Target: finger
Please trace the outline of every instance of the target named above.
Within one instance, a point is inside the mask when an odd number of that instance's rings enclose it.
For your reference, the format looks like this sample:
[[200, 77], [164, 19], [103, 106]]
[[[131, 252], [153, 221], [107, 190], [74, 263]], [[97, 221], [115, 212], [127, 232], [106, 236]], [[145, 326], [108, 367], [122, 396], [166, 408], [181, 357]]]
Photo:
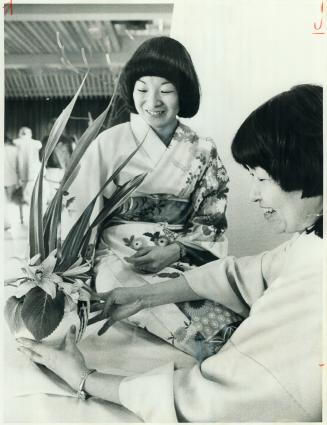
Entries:
[[112, 318], [109, 318], [101, 328], [98, 332], [99, 337], [100, 336], [104, 334], [115, 322]]
[[106, 301], [109, 295], [112, 291], [107, 291], [105, 292], [98, 292], [97, 295], [99, 301]]
[[104, 317], [109, 317], [111, 310], [112, 312], [113, 307], [117, 307], [117, 304], [116, 306], [115, 302], [116, 301], [113, 295], [113, 293], [112, 293], [108, 296], [103, 308], [103, 313]]
[[32, 361], [42, 364], [44, 364], [43, 361], [42, 357], [38, 354], [30, 349], [29, 349], [25, 347], [18, 347], [17, 350], [26, 356]]
[[134, 255], [131, 256], [134, 258], [135, 258], [143, 256], [147, 254], [151, 251], [152, 248], [150, 247], [145, 247], [143, 248], [142, 248], [137, 251], [136, 251]]
[[149, 263], [149, 259], [148, 254], [145, 255], [141, 257], [135, 258], [130, 258], [129, 262], [128, 260], [127, 262], [134, 265], [145, 265]]
[[76, 344], [76, 326], [74, 325], [72, 325], [69, 330], [66, 336], [65, 341], [67, 348], [74, 348], [74, 347]]
[[34, 340], [26, 338], [17, 338], [16, 341], [24, 347], [30, 349], [39, 354], [41, 354], [40, 352], [42, 349], [42, 344], [39, 343]]
[[101, 299], [99, 295], [100, 294], [92, 290], [90, 293], [91, 297], [90, 298], [91, 301], [95, 300], [93, 301], [100, 301]]
[[90, 312], [93, 312], [102, 311], [104, 304], [103, 302], [99, 303], [92, 303], [90, 306]]
[[135, 314], [139, 311], [141, 310], [142, 304], [141, 300], [137, 300], [134, 302], [126, 305], [120, 306], [112, 313], [111, 318], [115, 321], [119, 321], [129, 317]]
[[103, 314], [101, 312], [100, 314], [95, 316], [88, 320], [88, 325], [91, 325], [98, 322], [103, 320], [105, 318]]

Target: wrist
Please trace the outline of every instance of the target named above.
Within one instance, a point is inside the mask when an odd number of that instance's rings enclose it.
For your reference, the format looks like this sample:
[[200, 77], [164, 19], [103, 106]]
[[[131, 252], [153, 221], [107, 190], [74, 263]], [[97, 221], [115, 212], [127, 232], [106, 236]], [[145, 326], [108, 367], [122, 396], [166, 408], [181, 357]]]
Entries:
[[177, 248], [177, 253], [178, 257], [176, 261], [181, 260], [185, 257], [186, 253], [186, 249], [183, 243], [179, 242], [180, 241], [176, 241], [171, 245], [175, 245]]
[[81, 375], [77, 390], [77, 397], [80, 399], [85, 400], [88, 398], [90, 394], [86, 392], [85, 387], [86, 382], [88, 378], [92, 373], [96, 372], [96, 369], [86, 369]]

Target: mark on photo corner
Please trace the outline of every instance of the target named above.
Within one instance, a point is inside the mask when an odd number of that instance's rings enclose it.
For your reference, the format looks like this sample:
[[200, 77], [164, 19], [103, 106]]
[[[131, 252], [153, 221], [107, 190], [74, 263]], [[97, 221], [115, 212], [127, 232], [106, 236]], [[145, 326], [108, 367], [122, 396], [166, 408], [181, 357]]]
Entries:
[[326, 0], [321, 0], [320, 5], [320, 18], [318, 18], [318, 20], [313, 23], [313, 27], [314, 31], [313, 30], [312, 34], [317, 35], [324, 35], [325, 33], [325, 24], [326, 20], [324, 14], [325, 6], [324, 1]]
[[4, 15], [7, 15], [9, 9], [10, 13], [10, 15], [13, 15], [13, 0], [10, 0], [6, 2], [3, 6], [4, 11]]

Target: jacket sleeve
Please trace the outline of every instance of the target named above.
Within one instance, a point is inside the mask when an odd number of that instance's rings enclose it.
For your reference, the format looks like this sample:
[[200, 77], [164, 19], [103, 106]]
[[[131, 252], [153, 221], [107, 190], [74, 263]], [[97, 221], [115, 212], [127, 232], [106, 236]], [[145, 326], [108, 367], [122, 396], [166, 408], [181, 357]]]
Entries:
[[309, 416], [302, 410], [291, 396], [265, 367], [240, 351], [229, 341], [217, 354], [207, 359], [200, 365], [196, 365], [189, 369], [175, 370], [170, 363], [145, 374], [125, 378], [120, 385], [119, 394], [121, 403], [146, 422], [273, 422], [310, 420]]

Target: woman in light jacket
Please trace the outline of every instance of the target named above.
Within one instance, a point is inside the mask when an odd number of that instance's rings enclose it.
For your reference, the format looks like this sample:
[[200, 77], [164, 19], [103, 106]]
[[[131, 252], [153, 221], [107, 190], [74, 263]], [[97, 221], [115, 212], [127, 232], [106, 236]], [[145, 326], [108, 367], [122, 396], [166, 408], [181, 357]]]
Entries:
[[322, 229], [323, 187], [322, 87], [301, 84], [271, 99], [253, 112], [240, 127], [233, 141], [232, 150], [234, 158], [250, 172], [253, 178], [250, 199], [261, 208], [267, 221], [276, 231], [294, 234], [290, 240], [273, 250], [259, 255], [237, 259], [228, 257], [187, 272], [184, 276], [155, 285], [133, 288], [118, 289], [101, 295], [103, 301], [94, 306], [101, 311], [91, 322], [105, 319], [104, 331], [115, 321], [128, 317], [146, 307], [172, 302], [207, 298], [222, 303], [245, 319], [219, 352], [189, 369], [174, 370], [174, 364], [168, 364], [141, 375], [126, 377], [103, 374], [89, 370], [81, 353], [74, 343], [74, 328], [67, 337], [65, 349], [56, 350], [31, 340], [20, 340], [22, 351], [34, 361], [48, 367], [77, 390], [123, 405], [147, 422], [179, 421], [186, 422], [299, 422], [320, 422], [322, 417], [321, 361], [322, 357], [322, 285], [323, 251]]

